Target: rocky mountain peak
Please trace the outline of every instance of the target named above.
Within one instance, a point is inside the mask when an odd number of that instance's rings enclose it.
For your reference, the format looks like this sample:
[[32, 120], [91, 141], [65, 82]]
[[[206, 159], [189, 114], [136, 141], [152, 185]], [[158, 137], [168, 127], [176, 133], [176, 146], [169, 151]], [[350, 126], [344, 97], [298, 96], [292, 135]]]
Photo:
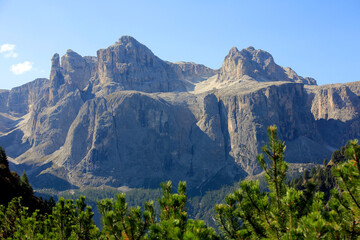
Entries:
[[227, 56], [231, 56], [237, 53], [238, 52], [240, 51], [236, 48], [238, 47], [232, 47], [229, 52]]
[[311, 85], [316, 85], [316, 81], [314, 79], [306, 78], [297, 75], [292, 69], [288, 68], [284, 68], [276, 64], [271, 54], [263, 50], [259, 49], [250, 46], [246, 48], [239, 51], [236, 47], [231, 48], [228, 54], [225, 58], [221, 69], [218, 75], [218, 82], [224, 82], [231, 81], [229, 82], [238, 81], [244, 79], [251, 79], [262, 82], [267, 81], [284, 81], [297, 82], [306, 84]]
[[[133, 61], [137, 61], [141, 55], [145, 55], [153, 57], [155, 57], [154, 53], [148, 48], [144, 45], [139, 42], [134, 38], [130, 36], [123, 36], [113, 45], [108, 47], [107, 49], [112, 49], [113, 51], [117, 51], [121, 53], [122, 58], [118, 59], [121, 61], [126, 61], [130, 62]], [[102, 51], [104, 49], [99, 49], [98, 53]]]
[[247, 47], [245, 50], [250, 51], [255, 51], [255, 48], [252, 46]]
[[68, 49], [65, 55], [61, 59], [61, 66], [66, 83], [72, 84], [81, 90], [85, 88], [88, 84], [90, 79], [93, 75], [96, 67], [96, 63], [90, 59], [82, 56], [70, 49]]
[[55, 53], [52, 58], [51, 60], [51, 64], [52, 68], [55, 67], [55, 68], [59, 68], [60, 66], [60, 61], [59, 54], [57, 53]]
[[136, 45], [143, 45], [140, 43], [134, 38], [130, 36], [123, 36], [121, 37], [120, 37], [118, 42], [114, 43], [116, 44], [125, 45], [129, 44]]
[[66, 53], [61, 59], [61, 67], [64, 69], [70, 67], [67, 65], [74, 63], [75, 63], [82, 60], [82, 56], [70, 49], [68, 49]]
[[166, 92], [176, 90], [183, 90], [185, 88], [174, 70], [166, 62], [155, 56], [153, 52], [145, 46], [130, 36], [123, 36], [113, 45], [105, 49], [101, 49], [97, 51], [98, 65], [98, 74], [100, 82], [103, 86], [112, 86], [112, 92], [115, 85], [117, 90], [138, 90], [146, 92]]
[[275, 76], [276, 66], [272, 56], [268, 53], [262, 50], [257, 50], [253, 47], [249, 47], [240, 51], [236, 47], [232, 47], [225, 58], [219, 75], [220, 79], [218, 80], [224, 81], [240, 79], [246, 75], [257, 80], [273, 80], [277, 77]]
[[66, 50], [66, 54], [61, 57], [61, 62], [60, 59], [59, 54], [55, 53], [51, 61], [50, 85], [49, 96], [49, 100], [54, 104], [57, 99], [56, 95], [60, 87], [64, 86], [66, 88], [70, 89], [63, 91], [63, 95], [74, 89], [82, 90], [87, 87], [91, 78], [96, 74], [97, 66], [97, 57], [83, 57], [74, 51], [70, 49]]
[[66, 54], [76, 53], [71, 49], [68, 49], [66, 52]]
[[[117, 43], [116, 41], [115, 44], [107, 48], [107, 49], [111, 49], [112, 51], [117, 52], [119, 53], [117, 61], [126, 62], [132, 62], [142, 60], [150, 60], [150, 58], [154, 58], [156, 57], [151, 50], [144, 45], [139, 42], [134, 38], [130, 36], [122, 36]], [[103, 49], [101, 49], [97, 52], [103, 52]], [[141, 57], [145, 57], [145, 59], [141, 59]]]
[[51, 64], [50, 81], [50, 86], [54, 88], [57, 88], [64, 83], [64, 79], [62, 74], [61, 71], [60, 62], [60, 58], [58, 53], [55, 53], [52, 58], [51, 60]]

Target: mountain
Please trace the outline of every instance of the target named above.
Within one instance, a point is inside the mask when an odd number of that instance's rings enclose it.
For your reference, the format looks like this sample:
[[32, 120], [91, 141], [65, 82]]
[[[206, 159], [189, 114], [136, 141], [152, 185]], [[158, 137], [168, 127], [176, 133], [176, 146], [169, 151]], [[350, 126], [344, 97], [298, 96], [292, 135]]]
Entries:
[[279, 137], [287, 143], [286, 160], [292, 163], [322, 163], [324, 158], [329, 158], [332, 151], [344, 145], [348, 139], [359, 137], [359, 110], [360, 82], [317, 86], [315, 79], [298, 76], [294, 70], [277, 65], [270, 53], [249, 47], [240, 51], [233, 47], [226, 56], [220, 69], [214, 70], [203, 65], [186, 62], [173, 63], [161, 60], [146, 47], [132, 37], [124, 36], [112, 46], [98, 50], [96, 57], [83, 57], [69, 49], [62, 58], [57, 53], [52, 57], [50, 79], [39, 79], [9, 91], [0, 91], [0, 145], [4, 147], [17, 169], [26, 169], [31, 182], [35, 188], [53, 187], [59, 189], [87, 186], [101, 186], [158, 187], [160, 182], [170, 179], [174, 181], [187, 180], [189, 189], [201, 192], [218, 187], [260, 172], [256, 157], [267, 140], [266, 127], [273, 124], [278, 125]]

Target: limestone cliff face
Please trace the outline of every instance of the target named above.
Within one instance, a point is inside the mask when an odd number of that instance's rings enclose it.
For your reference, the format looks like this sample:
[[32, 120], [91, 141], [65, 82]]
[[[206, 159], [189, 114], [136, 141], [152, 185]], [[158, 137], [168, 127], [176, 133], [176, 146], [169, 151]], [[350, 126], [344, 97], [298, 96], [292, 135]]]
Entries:
[[277, 65], [270, 53], [250, 47], [240, 51], [233, 47], [225, 58], [221, 70], [213, 70], [203, 65], [185, 62], [173, 63], [164, 61], [157, 57], [146, 47], [130, 37], [125, 36], [112, 46], [98, 51], [96, 57], [83, 57], [69, 49], [62, 58], [57, 54], [53, 55], [49, 80], [41, 79], [11, 90], [0, 90], [0, 144], [15, 162], [29, 168], [27, 172], [35, 187], [55, 187], [61, 189], [73, 186], [102, 185], [140, 187], [158, 187], [160, 182], [170, 179], [174, 181], [187, 180], [190, 190], [205, 191], [242, 178], [248, 174], [256, 174], [260, 170], [255, 157], [267, 141], [266, 128], [275, 123], [279, 130], [279, 136], [287, 145], [286, 160], [293, 163], [321, 163], [325, 157], [330, 157], [331, 152], [345, 144], [348, 139], [360, 137], [359, 108], [360, 82], [353, 83], [317, 86], [315, 79], [298, 76], [292, 69]]
[[360, 82], [353, 82], [355, 83], [338, 84], [324, 85], [316, 88], [312, 87], [307, 88], [309, 95], [309, 103], [311, 100], [311, 111], [316, 121], [317, 126], [325, 141], [327, 141], [330, 146], [338, 146], [345, 145], [348, 139], [359, 138], [360, 132], [360, 121], [359, 117], [360, 105]]
[[61, 59], [61, 64], [60, 62], [60, 58], [58, 54], [54, 54], [54, 55], [51, 61], [51, 70], [50, 77], [51, 87], [58, 88], [65, 83], [70, 85], [74, 85], [77, 89], [82, 90], [89, 84], [90, 79], [94, 78], [97, 72], [97, 58], [93, 57], [83, 57], [73, 51], [69, 49], [66, 53]]
[[311, 110], [316, 120], [322, 119], [327, 120], [331, 119], [338, 120], [344, 122], [348, 121], [357, 117], [360, 105], [359, 93], [354, 93], [348, 85], [344, 84], [336, 84], [332, 85], [327, 85], [316, 88], [310, 91], [314, 97], [312, 103]]
[[12, 157], [17, 157], [26, 151], [30, 148], [28, 141], [24, 139], [24, 131], [20, 129], [20, 122], [27, 116], [33, 112], [36, 107], [36, 103], [41, 99], [46, 92], [47, 87], [50, 82], [46, 79], [38, 79], [18, 87], [14, 88], [9, 91], [4, 91], [0, 92], [0, 105], [1, 103], [0, 112], [0, 145], [7, 149], [12, 155]]
[[[221, 110], [223, 124], [222, 128], [227, 131], [227, 136], [226, 149], [229, 154], [247, 173], [251, 174], [255, 173], [259, 170], [256, 160], [256, 156], [260, 151], [260, 147], [267, 143], [266, 127], [270, 125], [277, 125], [279, 132], [279, 137], [290, 144], [300, 140], [301, 144], [296, 144], [299, 153], [307, 147], [306, 156], [300, 160], [298, 155], [289, 154], [287, 158], [288, 162], [318, 162], [322, 158], [314, 152], [319, 152], [327, 154], [328, 150], [324, 149], [313, 149], [310, 145], [310, 138], [314, 140], [318, 138], [314, 124], [314, 119], [306, 104], [306, 99], [307, 95], [302, 84], [284, 82], [268, 83], [257, 83], [247, 82], [247, 91], [232, 88], [219, 90], [217, 93]], [[303, 138], [309, 139], [307, 142], [302, 141]], [[295, 150], [288, 148], [287, 152]], [[300, 145], [305, 143], [305, 146]]]
[[10, 91], [8, 90], [4, 90], [0, 89], [0, 111], [3, 112], [7, 112], [8, 110], [7, 104], [8, 100], [8, 98]]
[[42, 97], [44, 93], [44, 89], [45, 89], [48, 83], [48, 79], [40, 78], [42, 79], [37, 79], [31, 82], [15, 88], [8, 92], [7, 98], [4, 103], [4, 106], [6, 106], [8, 111], [18, 116], [21, 116], [29, 112], [36, 102]]
[[61, 67], [64, 72], [64, 79], [67, 83], [75, 85], [79, 90], [83, 90], [89, 83], [89, 80], [95, 76], [97, 71], [97, 57], [82, 57], [78, 54], [72, 50], [68, 50], [65, 55], [61, 59]]
[[[29, 95], [32, 104], [24, 104], [24, 102], [20, 102], [16, 99], [14, 104], [10, 105], [11, 101], [11, 97], [9, 97], [9, 107], [18, 105], [31, 107], [32, 111], [23, 111], [20, 124], [17, 125], [16, 130], [6, 135], [3, 139], [19, 139], [15, 141], [28, 145], [26, 148], [12, 148], [13, 141], [3, 144], [14, 150], [9, 153], [17, 157], [18, 162], [22, 162], [28, 160], [35, 161], [56, 151], [64, 144], [68, 129], [77, 115], [80, 108], [84, 102], [82, 94], [84, 89], [96, 75], [97, 59], [93, 57], [83, 57], [69, 49], [66, 54], [60, 59], [59, 55], [55, 54], [51, 61], [51, 68], [50, 79], [46, 85], [42, 84], [41, 91], [36, 95]], [[25, 96], [25, 94], [20, 94], [12, 90], [15, 96]]]
[[[220, 126], [220, 118], [217, 105], [217, 98], [213, 95], [198, 99], [203, 105], [200, 110], [205, 115], [198, 120], [189, 109], [183, 106], [170, 104], [163, 99], [156, 96], [137, 92], [122, 91], [110, 95], [105, 98], [96, 98], [84, 104], [69, 130], [64, 147], [52, 156], [56, 169], [60, 168], [69, 173], [66, 177], [69, 182], [75, 185], [96, 185], [107, 184], [115, 186], [119, 185], [157, 187], [159, 183], [168, 179], [173, 179], [174, 181], [187, 180], [190, 188], [201, 187], [210, 178], [223, 168], [235, 162], [226, 161], [224, 149], [224, 140]], [[234, 177], [231, 172], [230, 178]]]

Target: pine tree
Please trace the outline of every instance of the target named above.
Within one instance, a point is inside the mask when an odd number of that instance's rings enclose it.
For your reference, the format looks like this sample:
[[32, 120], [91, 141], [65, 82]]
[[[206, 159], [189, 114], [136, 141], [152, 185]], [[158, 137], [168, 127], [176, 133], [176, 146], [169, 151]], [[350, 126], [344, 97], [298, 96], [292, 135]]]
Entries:
[[8, 204], [7, 209], [3, 208], [0, 204], [0, 221], [0, 235], [1, 239], [5, 239], [12, 238], [17, 231], [21, 231], [23, 227], [23, 226], [20, 221], [20, 220], [27, 217], [28, 215], [28, 209], [27, 207], [23, 207], [21, 203], [22, 199], [21, 197], [16, 197], [11, 200]]
[[[236, 190], [231, 194], [226, 197], [226, 204], [222, 204], [216, 205], [217, 219], [221, 232], [226, 239], [304, 239], [307, 233], [313, 231], [310, 227], [312, 223], [319, 223], [321, 227], [320, 234], [316, 237], [325, 237], [329, 229], [322, 224], [325, 220], [324, 206], [321, 195], [317, 195], [313, 196], [313, 192], [304, 193], [288, 187], [285, 183], [286, 173], [288, 166], [284, 159], [285, 144], [278, 139], [276, 126], [270, 126], [268, 129], [268, 135], [269, 139], [268, 144], [262, 148], [263, 151], [268, 160], [267, 162], [263, 154], [259, 154], [257, 158], [260, 165], [264, 170], [267, 182], [269, 186], [269, 192], [261, 192], [259, 182], [245, 181], [240, 184], [240, 188]], [[314, 209], [310, 211], [310, 206]]]
[[76, 207], [74, 215], [75, 215], [75, 224], [73, 228], [73, 234], [72, 234], [76, 239], [81, 240], [85, 240], [94, 239], [94, 237], [98, 236], [98, 230], [96, 226], [95, 226], [93, 222], [93, 218], [94, 214], [91, 207], [86, 205], [84, 196], [81, 196], [80, 199], [76, 199]]
[[188, 216], [186, 208], [187, 197], [186, 192], [186, 182], [179, 182], [178, 188], [178, 192], [174, 194], [172, 192], [172, 181], [167, 181], [169, 182], [162, 183], [161, 186], [163, 193], [162, 197], [159, 200], [161, 210], [160, 217], [160, 223], [154, 224], [151, 228], [149, 235], [151, 239], [183, 239], [186, 229], [187, 220]]
[[268, 145], [263, 146], [262, 150], [270, 161], [270, 167], [266, 161], [263, 154], [259, 154], [257, 157], [258, 162], [265, 172], [265, 176], [267, 181], [269, 185], [270, 194], [269, 195], [271, 203], [276, 203], [276, 208], [271, 209], [274, 217], [276, 217], [272, 220], [269, 219], [269, 223], [273, 221], [269, 227], [275, 232], [273, 237], [280, 238], [282, 232], [286, 231], [286, 223], [285, 208], [282, 199], [286, 193], [286, 187], [285, 182], [286, 176], [286, 172], [288, 165], [284, 160], [284, 152], [286, 148], [285, 143], [279, 140], [277, 136], [277, 129], [275, 125], [268, 127], [268, 138], [269, 136]]
[[24, 169], [21, 177], [20, 180], [20, 185], [24, 190], [26, 194], [31, 195], [33, 194], [33, 189], [29, 182], [28, 176], [27, 175], [25, 171]]
[[9, 163], [7, 157], [7, 156], [4, 149], [0, 146], [0, 164], [3, 164], [7, 170], [8, 168], [9, 170]]
[[358, 140], [349, 141], [346, 153], [349, 158], [347, 162], [337, 165], [334, 169], [334, 174], [340, 189], [332, 189], [332, 197], [329, 203], [331, 209], [331, 213], [330, 211], [335, 236], [339, 236], [339, 238], [354, 239], [358, 239], [360, 235], [360, 147], [358, 144]]
[[72, 231], [73, 226], [75, 223], [74, 215], [75, 211], [75, 207], [73, 203], [73, 200], [65, 200], [64, 198], [60, 198], [58, 202], [54, 208], [53, 207], [52, 215], [53, 219], [52, 220], [52, 224], [51, 229], [52, 227], [56, 235], [56, 238], [63, 240], [70, 238]]
[[125, 200], [125, 194], [118, 194], [116, 200], [109, 199], [105, 199], [98, 203], [99, 210], [102, 216], [102, 221], [103, 227], [102, 235], [107, 239], [128, 239], [132, 240], [139, 239], [144, 239], [148, 229], [155, 221], [155, 214], [153, 204], [152, 202], [145, 202], [145, 210], [142, 214], [140, 206], [128, 208], [127, 204]]
[[159, 200], [161, 210], [160, 217], [160, 222], [152, 224], [148, 236], [149, 239], [167, 239], [171, 240], [194, 239], [205, 239], [203, 240], [219, 239], [215, 231], [215, 230], [206, 226], [203, 221], [188, 219], [188, 214], [186, 206], [187, 201], [186, 188], [186, 182], [179, 182], [177, 193], [172, 193], [172, 181], [167, 181], [169, 182], [162, 183], [161, 186], [163, 193], [162, 197]]

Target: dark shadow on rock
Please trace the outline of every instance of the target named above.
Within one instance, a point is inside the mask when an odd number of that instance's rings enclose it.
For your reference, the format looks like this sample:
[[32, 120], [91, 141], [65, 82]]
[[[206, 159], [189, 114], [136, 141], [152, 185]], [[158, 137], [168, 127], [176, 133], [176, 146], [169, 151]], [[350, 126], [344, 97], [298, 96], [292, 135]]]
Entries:
[[339, 149], [346, 144], [348, 140], [355, 139], [360, 139], [360, 118], [356, 118], [345, 122], [339, 120], [329, 119], [328, 120], [322, 119], [316, 121], [316, 126], [324, 141], [330, 146], [336, 149]]
[[48, 188], [52, 188], [56, 190], [61, 191], [72, 189], [78, 189], [78, 187], [71, 184], [67, 181], [63, 179], [53, 175], [49, 173], [44, 173], [32, 178], [32, 183], [34, 187], [35, 188], [39, 189]]
[[10, 163], [10, 168], [14, 171], [21, 175], [23, 171], [25, 171], [29, 179], [30, 184], [32, 185], [34, 189], [38, 189], [51, 188], [60, 191], [62, 191], [70, 189], [78, 189], [78, 187], [71, 184], [67, 181], [54, 175], [49, 173], [45, 173], [41, 174], [42, 171], [52, 166], [52, 163], [47, 163], [43, 165], [39, 166], [24, 164], [20, 164], [18, 165], [11, 162]]
[[0, 146], [2, 146], [5, 150], [7, 155], [12, 158], [15, 158], [26, 152], [31, 146], [29, 142], [27, 140], [24, 144], [22, 141], [22, 136], [23, 138], [24, 134], [20, 129], [16, 129], [8, 134], [1, 137], [0, 138]]

